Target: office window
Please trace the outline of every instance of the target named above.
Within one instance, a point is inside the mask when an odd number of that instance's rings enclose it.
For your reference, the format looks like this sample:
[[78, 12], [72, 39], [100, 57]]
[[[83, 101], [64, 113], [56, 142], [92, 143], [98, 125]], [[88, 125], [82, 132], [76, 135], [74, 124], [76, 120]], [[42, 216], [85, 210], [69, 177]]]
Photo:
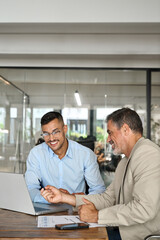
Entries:
[[41, 132], [41, 126], [40, 121], [42, 116], [46, 113], [50, 111], [53, 111], [53, 108], [44, 108], [46, 107], [42, 108], [44, 107], [40, 108], [41, 107], [37, 108], [33, 108], [33, 136], [35, 140], [35, 144], [37, 142], [38, 138], [42, 137], [40, 136]]
[[0, 129], [3, 129], [5, 125], [5, 122], [6, 112], [4, 107], [0, 107]]
[[24, 137], [25, 127], [24, 114], [26, 107], [28, 97], [25, 98], [26, 102], [24, 104], [24, 91], [9, 82], [5, 78], [1, 77], [0, 80], [0, 170], [10, 172], [24, 172], [23, 166], [25, 166], [26, 155], [28, 154], [28, 150], [26, 153], [26, 142]]
[[86, 136], [87, 138], [88, 130], [88, 108], [65, 108], [62, 110], [62, 114], [64, 119], [65, 125], [66, 123], [68, 127], [68, 131], [67, 134], [69, 138], [73, 140], [77, 140], [81, 137], [85, 138]]
[[16, 130], [17, 132], [16, 128], [16, 124], [17, 112], [17, 108], [13, 107], [11, 108], [10, 109], [10, 143], [12, 144], [16, 142], [16, 138], [15, 140], [16, 136]]
[[[41, 129], [40, 122], [41, 117], [47, 112], [55, 110], [63, 114], [65, 122], [68, 126], [67, 137], [77, 141], [80, 138], [86, 138], [90, 136], [94, 137], [96, 144], [102, 143], [107, 151], [106, 139], [107, 137], [105, 119], [108, 114], [112, 111], [122, 107], [129, 107], [137, 111], [142, 120], [144, 129], [144, 138], [147, 134], [146, 123], [147, 123], [146, 104], [146, 70], [132, 69], [65, 69], [43, 68], [26, 69], [24, 68], [0, 68], [0, 74], [11, 81], [16, 86], [24, 91], [29, 97], [28, 106], [24, 101], [24, 95], [11, 86], [1, 82], [0, 95], [0, 144], [2, 145], [0, 156], [5, 157], [2, 150], [7, 149], [4, 147], [12, 148], [12, 151], [8, 159], [16, 154], [18, 157], [23, 155], [23, 161], [25, 161], [28, 152], [35, 144], [35, 139], [36, 133], [40, 133]], [[151, 137], [153, 141], [160, 145], [159, 121], [160, 117], [160, 71], [153, 71], [151, 77], [152, 92], [151, 97]], [[79, 93], [81, 100], [81, 106], [78, 105], [75, 99], [75, 92]], [[0, 167], [2, 167], [1, 160]]]
[[151, 104], [151, 138], [154, 142], [160, 146], [160, 72], [153, 72], [152, 75], [152, 81]]

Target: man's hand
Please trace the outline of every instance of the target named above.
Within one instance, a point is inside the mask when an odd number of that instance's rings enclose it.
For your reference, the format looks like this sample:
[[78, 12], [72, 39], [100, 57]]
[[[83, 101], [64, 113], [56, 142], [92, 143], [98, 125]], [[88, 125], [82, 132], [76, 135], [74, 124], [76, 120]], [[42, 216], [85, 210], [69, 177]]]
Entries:
[[54, 187], [49, 185], [47, 185], [44, 190], [44, 188], [41, 189], [41, 194], [48, 202], [53, 203], [58, 203], [62, 202], [62, 195], [63, 193], [61, 191]]
[[41, 194], [48, 202], [53, 203], [66, 203], [71, 205], [74, 206], [76, 205], [76, 200], [75, 196], [67, 193], [65, 193], [58, 189], [52, 186], [49, 185], [44, 188], [46, 189], [42, 188], [41, 190]]
[[78, 211], [80, 218], [81, 221], [90, 222], [97, 223], [98, 221], [98, 211], [95, 207], [93, 203], [88, 200], [84, 198], [83, 197], [83, 202], [86, 204], [79, 206]]

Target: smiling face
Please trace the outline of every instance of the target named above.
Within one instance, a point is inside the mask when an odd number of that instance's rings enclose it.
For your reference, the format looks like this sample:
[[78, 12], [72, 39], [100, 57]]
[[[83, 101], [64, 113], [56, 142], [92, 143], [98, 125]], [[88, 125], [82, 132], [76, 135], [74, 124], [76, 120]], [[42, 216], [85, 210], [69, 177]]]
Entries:
[[66, 151], [67, 151], [67, 147], [68, 145], [67, 140], [65, 136], [67, 132], [67, 126], [62, 124], [64, 123], [58, 120], [59, 119], [55, 119], [44, 125], [42, 125], [42, 132], [44, 133], [48, 133], [48, 135], [44, 136], [44, 139], [47, 145], [58, 155], [65, 155]]
[[123, 125], [119, 130], [117, 127], [115, 123], [110, 120], [109, 120], [107, 124], [107, 129], [108, 135], [107, 142], [112, 145], [113, 152], [115, 155], [124, 154], [125, 154], [126, 147], [125, 140], [124, 130]]

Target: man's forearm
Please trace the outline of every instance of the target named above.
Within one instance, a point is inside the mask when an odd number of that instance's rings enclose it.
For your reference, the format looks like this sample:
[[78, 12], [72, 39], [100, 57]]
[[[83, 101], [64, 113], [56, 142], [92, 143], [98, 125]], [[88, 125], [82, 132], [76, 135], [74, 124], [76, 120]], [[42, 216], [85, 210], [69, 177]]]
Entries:
[[65, 203], [66, 203], [75, 207], [76, 205], [76, 197], [74, 195], [68, 194], [63, 194], [62, 197], [62, 202]]

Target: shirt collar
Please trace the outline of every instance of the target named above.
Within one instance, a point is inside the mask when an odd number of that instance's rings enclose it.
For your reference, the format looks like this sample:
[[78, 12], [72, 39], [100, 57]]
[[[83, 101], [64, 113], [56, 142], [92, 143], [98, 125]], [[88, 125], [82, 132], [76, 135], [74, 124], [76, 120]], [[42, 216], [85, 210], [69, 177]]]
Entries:
[[[67, 138], [68, 144], [68, 148], [65, 156], [70, 157], [68, 158], [72, 158], [73, 155], [71, 145], [71, 141], [68, 139]], [[43, 143], [46, 149], [48, 150], [51, 157], [54, 155], [56, 155], [49, 146], [45, 143]]]

